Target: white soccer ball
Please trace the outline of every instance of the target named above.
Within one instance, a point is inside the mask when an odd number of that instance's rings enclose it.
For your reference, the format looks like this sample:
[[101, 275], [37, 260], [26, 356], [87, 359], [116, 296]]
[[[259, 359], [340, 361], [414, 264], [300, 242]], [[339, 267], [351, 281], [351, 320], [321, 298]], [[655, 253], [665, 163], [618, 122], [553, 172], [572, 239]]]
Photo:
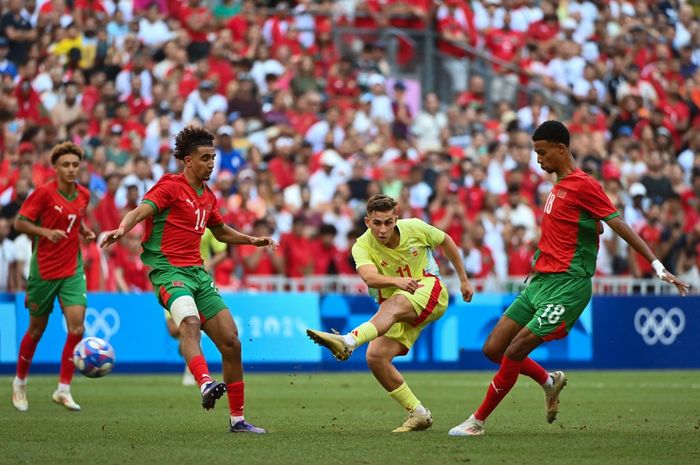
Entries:
[[102, 377], [111, 372], [115, 362], [115, 355], [112, 346], [107, 342], [102, 339], [95, 337], [87, 337], [80, 341], [73, 350], [73, 362], [77, 369], [86, 376], [92, 378], [97, 378]]

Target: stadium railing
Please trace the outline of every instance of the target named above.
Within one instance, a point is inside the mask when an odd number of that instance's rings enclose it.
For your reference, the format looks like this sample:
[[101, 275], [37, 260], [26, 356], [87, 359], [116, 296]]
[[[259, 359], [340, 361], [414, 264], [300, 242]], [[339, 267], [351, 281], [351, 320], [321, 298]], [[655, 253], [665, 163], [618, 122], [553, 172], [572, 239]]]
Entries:
[[[304, 292], [309, 291], [322, 293], [363, 294], [367, 292], [367, 287], [359, 276], [351, 275], [312, 275], [301, 278], [290, 278], [283, 276], [246, 276], [246, 288], [269, 292]], [[642, 295], [676, 295], [677, 291], [674, 286], [657, 279], [637, 279], [629, 277], [594, 277], [593, 282], [593, 294], [598, 295], [619, 296]], [[518, 293], [524, 286], [526, 277], [510, 277], [504, 280], [494, 278], [476, 279], [470, 280], [476, 292], [504, 293]], [[448, 277], [444, 279], [451, 294], [459, 293], [460, 288], [458, 279], [454, 277]], [[700, 294], [700, 283], [691, 283], [691, 294]]]

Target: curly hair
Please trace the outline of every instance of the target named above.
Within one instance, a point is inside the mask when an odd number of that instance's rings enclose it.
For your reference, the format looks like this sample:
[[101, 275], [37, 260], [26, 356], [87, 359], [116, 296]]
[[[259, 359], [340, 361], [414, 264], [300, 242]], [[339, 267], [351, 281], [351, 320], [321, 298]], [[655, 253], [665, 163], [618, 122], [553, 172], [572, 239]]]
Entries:
[[390, 212], [395, 210], [397, 206], [397, 202], [391, 197], [383, 194], [375, 194], [368, 200], [367, 207], [367, 216], [373, 212]]
[[68, 141], [55, 145], [51, 152], [51, 163], [55, 164], [61, 156], [68, 154], [73, 154], [77, 156], [82, 161], [84, 152], [79, 146], [72, 142]]
[[177, 159], [182, 160], [199, 147], [206, 146], [206, 147], [213, 146], [214, 135], [202, 128], [191, 126], [185, 128], [176, 136], [174, 157]]

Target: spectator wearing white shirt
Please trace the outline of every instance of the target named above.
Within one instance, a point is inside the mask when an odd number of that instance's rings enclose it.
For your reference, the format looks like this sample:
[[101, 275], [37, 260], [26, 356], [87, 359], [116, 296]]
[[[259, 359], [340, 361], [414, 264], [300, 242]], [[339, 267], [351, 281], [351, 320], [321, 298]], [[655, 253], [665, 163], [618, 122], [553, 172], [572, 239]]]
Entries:
[[442, 130], [448, 126], [448, 120], [446, 114], [440, 110], [440, 101], [438, 97], [435, 93], [431, 92], [426, 95], [424, 109], [417, 117], [412, 127], [412, 133], [416, 136], [418, 149], [422, 152], [426, 150], [426, 148], [441, 145], [440, 135]]
[[341, 156], [335, 150], [327, 149], [322, 154], [320, 160], [321, 168], [311, 175], [309, 182], [309, 187], [311, 192], [310, 207], [315, 209], [320, 206], [330, 204], [338, 186], [343, 183], [342, 179], [333, 172], [335, 167], [343, 161]]
[[338, 148], [345, 138], [345, 132], [341, 124], [339, 124], [340, 116], [340, 109], [337, 107], [331, 107], [328, 110], [324, 119], [313, 124], [306, 132], [304, 139], [311, 144], [313, 152], [320, 152], [330, 144]]
[[136, 157], [133, 163], [133, 173], [124, 177], [118, 190], [115, 195], [115, 205], [119, 208], [125, 207], [127, 203], [127, 191], [130, 186], [135, 186], [138, 191], [138, 202], [139, 204], [144, 194], [155, 185], [148, 160], [144, 157]]
[[375, 122], [393, 123], [394, 119], [394, 115], [392, 101], [386, 94], [386, 79], [380, 74], [373, 74], [369, 76], [367, 83], [372, 94], [372, 98], [370, 110], [370, 118]]
[[10, 224], [8, 219], [4, 218], [0, 218], [0, 291], [6, 291], [15, 289], [14, 277], [12, 273], [16, 259], [14, 243], [8, 237], [10, 230]]
[[175, 35], [169, 28], [167, 24], [162, 18], [159, 13], [158, 6], [156, 3], [152, 3], [148, 9], [145, 16], [140, 19], [139, 26], [138, 37], [144, 45], [148, 47], [157, 48], [175, 36]]
[[537, 228], [536, 218], [532, 209], [522, 201], [519, 185], [512, 185], [508, 187], [508, 195], [507, 204], [499, 208], [496, 212], [496, 217], [501, 221], [505, 223], [509, 223], [513, 226], [523, 226], [526, 232], [525, 236], [525, 240], [530, 241], [534, 240], [536, 236], [536, 226]]
[[208, 122], [217, 112], [221, 112], [226, 113], [228, 109], [228, 102], [224, 96], [215, 92], [215, 86], [213, 82], [209, 80], [203, 80], [200, 84], [198, 89], [191, 92], [188, 96], [183, 111], [183, 120], [187, 123], [192, 122], [195, 118], [204, 123]]

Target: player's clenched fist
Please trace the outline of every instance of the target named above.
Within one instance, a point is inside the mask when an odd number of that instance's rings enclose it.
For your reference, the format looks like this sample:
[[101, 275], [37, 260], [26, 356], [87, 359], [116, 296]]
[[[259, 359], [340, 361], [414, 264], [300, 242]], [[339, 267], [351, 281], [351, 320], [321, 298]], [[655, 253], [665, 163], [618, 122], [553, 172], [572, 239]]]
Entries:
[[409, 277], [403, 278], [397, 278], [397, 287], [401, 289], [409, 292], [412, 294], [418, 289], [424, 286], [420, 282], [414, 279]]

